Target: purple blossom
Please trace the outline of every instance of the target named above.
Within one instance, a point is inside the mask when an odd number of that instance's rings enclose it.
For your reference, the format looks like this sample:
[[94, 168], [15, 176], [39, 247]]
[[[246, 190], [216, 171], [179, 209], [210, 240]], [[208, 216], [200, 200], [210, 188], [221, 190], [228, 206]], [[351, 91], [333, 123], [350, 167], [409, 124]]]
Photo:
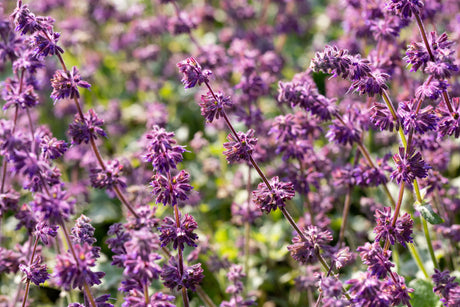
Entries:
[[167, 264], [164, 265], [161, 275], [164, 285], [172, 290], [179, 290], [185, 288], [195, 291], [196, 290], [196, 286], [200, 283], [204, 276], [203, 273], [203, 269], [201, 268], [201, 264], [197, 264], [190, 266], [184, 266], [182, 277], [181, 275], [178, 263], [174, 257], [171, 257]]
[[371, 74], [367, 76], [361, 78], [353, 82], [350, 88], [358, 92], [362, 95], [366, 94], [370, 97], [373, 97], [376, 93], [381, 95], [383, 91], [388, 89], [388, 86], [386, 84], [390, 77], [391, 76], [386, 73], [376, 71]]
[[19, 268], [26, 276], [26, 278], [38, 286], [39, 284], [43, 283], [50, 278], [50, 274], [48, 273], [46, 264], [43, 264], [40, 256], [37, 256], [34, 260], [32, 264], [28, 265], [21, 264], [20, 263]]
[[180, 173], [170, 179], [170, 180], [164, 176], [160, 174], [156, 174], [152, 179], [151, 184], [153, 188], [152, 192], [156, 197], [156, 203], [163, 203], [164, 205], [168, 205], [175, 206], [179, 200], [186, 201], [188, 198], [187, 194], [194, 188], [189, 184], [190, 176], [186, 171], [182, 170]]
[[408, 213], [406, 213], [401, 217], [398, 218], [394, 226], [393, 226], [392, 222], [391, 207], [384, 207], [383, 210], [376, 210], [375, 217], [376, 217], [377, 225], [373, 232], [377, 234], [375, 239], [377, 242], [383, 239], [388, 241], [393, 245], [397, 240], [401, 245], [406, 246], [406, 242], [412, 242], [412, 230], [413, 222]]
[[68, 132], [72, 139], [72, 144], [76, 144], [87, 143], [92, 139], [97, 139], [98, 136], [106, 137], [107, 136], [104, 130], [101, 128], [104, 123], [103, 119], [100, 119], [94, 110], [90, 109], [82, 119], [79, 114], [76, 114], [73, 122], [69, 126], [69, 132]]
[[[49, 55], [56, 55], [64, 53], [64, 51], [61, 47], [57, 45], [60, 37], [60, 33], [54, 32], [44, 32], [42, 33], [36, 33], [33, 37], [33, 44], [36, 57], [45, 57]], [[80, 83], [77, 86], [89, 88], [90, 85], [87, 83], [78, 79]], [[62, 83], [63, 79], [60, 79], [60, 89], [62, 92], [64, 84]], [[78, 92], [75, 85], [76, 97], [79, 97]], [[80, 76], [75, 74], [79, 71], [74, 72], [75, 78]], [[52, 81], [53, 88], [56, 88], [55, 84], [53, 84], [53, 78]], [[54, 98], [53, 96], [54, 91], [51, 97]], [[60, 98], [55, 98], [56, 100], [63, 97]], [[63, 96], [64, 97], [68, 96]]]
[[4, 216], [5, 213], [9, 210], [11, 210], [16, 211], [20, 196], [20, 194], [14, 190], [12, 189], [5, 189], [6, 190], [5, 192], [0, 194], [0, 216]]
[[1, 274], [6, 273], [6, 274], [11, 273], [16, 273], [18, 270], [23, 256], [21, 254], [11, 250], [1, 247], [0, 248], [0, 272]]
[[414, 289], [410, 288], [407, 288], [406, 284], [405, 283], [404, 277], [400, 276], [396, 273], [394, 271], [393, 275], [396, 280], [396, 284], [392, 279], [388, 279], [386, 287], [386, 289], [392, 299], [392, 304], [393, 306], [397, 306], [401, 304], [405, 304], [409, 306], [411, 297], [408, 294], [414, 292]]
[[416, 71], [421, 67], [425, 67], [426, 63], [430, 60], [430, 56], [424, 44], [419, 42], [411, 42], [411, 43], [407, 48], [406, 55], [404, 58], [408, 64], [412, 64], [410, 72], [411, 71], [415, 72]]
[[47, 246], [50, 242], [50, 238], [55, 238], [57, 234], [57, 229], [60, 228], [56, 225], [53, 225], [49, 226], [46, 222], [42, 221], [37, 224], [34, 233], [35, 237], [36, 236]]
[[435, 268], [435, 273], [431, 276], [435, 286], [432, 291], [441, 296], [447, 300], [450, 296], [451, 293], [453, 289], [458, 288], [459, 288], [459, 284], [455, 281], [455, 276], [451, 277], [449, 271], [446, 270], [441, 272], [441, 271]]
[[72, 240], [73, 243], [78, 244], [82, 244], [86, 242], [87, 243], [92, 246], [97, 241], [94, 235], [95, 228], [90, 224], [91, 220], [91, 219], [86, 216], [82, 214], [81, 214], [79, 218], [76, 221], [75, 226], [71, 229], [71, 233], [70, 236]]
[[67, 290], [78, 288], [83, 291], [85, 284], [91, 287], [91, 286], [96, 284], [97, 285], [101, 283], [101, 278], [106, 274], [103, 272], [94, 272], [90, 269], [95, 266], [96, 262], [92, 248], [86, 241], [83, 245], [77, 244], [73, 246], [76, 255], [76, 259], [70, 252], [63, 254], [58, 254], [56, 257], [56, 265], [54, 269], [54, 276], [57, 284]]
[[19, 2], [19, 3], [15, 10], [11, 16], [15, 22], [16, 26], [15, 30], [23, 35], [27, 33], [32, 34], [38, 31], [46, 31], [51, 29], [54, 22], [53, 18], [45, 17], [37, 17], [29, 10], [27, 5], [20, 5], [23, 3]]
[[323, 52], [316, 52], [314, 57], [311, 61], [310, 67], [312, 70], [317, 72], [320, 71], [327, 74], [332, 74], [334, 77], [339, 76], [345, 79], [349, 76], [350, 72], [350, 66], [352, 63], [352, 56], [349, 55], [347, 50], [343, 49], [340, 49], [336, 46], [332, 46], [326, 45]]
[[4, 83], [4, 87], [2, 93], [2, 97], [5, 101], [5, 104], [3, 106], [3, 110], [6, 110], [12, 106], [18, 106], [24, 109], [33, 107], [38, 104], [38, 95], [36, 94], [32, 85], [27, 85], [20, 90], [19, 82], [12, 80], [8, 78]]
[[109, 161], [105, 163], [105, 168], [94, 168], [90, 170], [90, 176], [91, 184], [94, 188], [111, 190], [117, 186], [125, 189], [126, 185], [125, 178], [121, 174], [123, 167], [118, 160], [114, 159]]
[[40, 146], [42, 153], [43, 158], [48, 159], [56, 159], [64, 155], [68, 148], [68, 146], [66, 142], [62, 140], [59, 140], [55, 138], [48, 135], [44, 135], [41, 140]]
[[360, 256], [364, 264], [366, 264], [369, 268], [369, 272], [371, 276], [374, 276], [379, 279], [387, 276], [388, 272], [391, 272], [391, 268], [395, 265], [389, 260], [391, 256], [391, 251], [384, 251], [380, 246], [377, 240], [372, 244], [366, 242], [364, 246], [357, 247], [357, 251], [360, 252]]
[[34, 200], [31, 204], [33, 210], [39, 214], [42, 218], [46, 220], [52, 225], [63, 223], [69, 219], [70, 215], [74, 213], [75, 200], [69, 198], [69, 196], [66, 191], [62, 189], [61, 185], [54, 185], [50, 190], [50, 194], [43, 192], [37, 192], [34, 196]]
[[440, 107], [438, 107], [436, 111], [438, 115], [439, 119], [438, 123], [439, 123], [438, 131], [439, 135], [443, 137], [447, 135], [451, 136], [453, 134], [455, 138], [459, 138], [460, 134], [460, 97], [454, 97], [451, 104], [454, 109], [452, 113], [451, 113], [443, 102]]
[[201, 115], [205, 117], [210, 124], [214, 119], [214, 118], [218, 119], [224, 115], [224, 109], [232, 106], [233, 104], [229, 96], [225, 96], [221, 91], [215, 93], [215, 96], [211, 91], [206, 94], [201, 96], [201, 101], [199, 104], [201, 108]]
[[228, 134], [227, 139], [231, 142], [227, 142], [223, 144], [223, 145], [226, 150], [222, 153], [225, 155], [228, 163], [240, 162], [238, 161], [243, 160], [249, 161], [251, 155], [254, 150], [254, 148], [257, 143], [257, 138], [254, 137], [254, 129], [249, 129], [247, 133], [241, 132], [237, 132], [238, 136], [237, 138], [232, 134]]
[[136, 289], [130, 290], [128, 295], [124, 297], [125, 302], [122, 305], [122, 307], [175, 307], [174, 303], [175, 297], [171, 295], [163, 294], [165, 293], [158, 292], [154, 294], [149, 297], [149, 303], [147, 306], [145, 302], [146, 300], [143, 291]]
[[394, 154], [393, 159], [396, 165], [396, 169], [392, 172], [393, 173], [389, 176], [399, 184], [403, 181], [410, 185], [415, 178], [424, 178], [428, 176], [428, 170], [430, 167], [422, 158], [420, 152], [416, 152], [412, 147], [408, 153], [406, 153], [404, 147], [399, 147], [399, 154]]
[[359, 142], [361, 138], [361, 130], [357, 124], [358, 117], [359, 115], [357, 110], [349, 110], [342, 118], [341, 120], [337, 119], [333, 120], [331, 125], [329, 126], [329, 130], [326, 135], [330, 142], [334, 142], [338, 144], [347, 145], [348, 143], [351, 145], [356, 142]]
[[127, 252], [125, 247], [125, 243], [131, 240], [131, 235], [126, 231], [121, 223], [116, 223], [111, 225], [107, 234], [110, 236], [115, 236], [115, 237], [107, 239], [106, 242], [108, 246], [115, 255], [113, 257], [112, 265], [115, 265], [119, 267], [123, 267], [123, 262], [124, 256]]
[[427, 82], [428, 80], [425, 82], [420, 86], [416, 89], [416, 97], [427, 97], [427, 98], [435, 100], [439, 98], [442, 93], [443, 92], [447, 90], [448, 86], [449, 86], [447, 82], [442, 80], [432, 80], [431, 82]]
[[289, 245], [288, 249], [294, 259], [302, 264], [313, 264], [317, 262], [320, 249], [328, 248], [328, 243], [333, 240], [332, 235], [329, 231], [323, 231], [315, 226], [309, 226], [302, 232], [306, 239], [305, 241], [301, 239], [297, 234], [292, 240], [293, 244]]
[[179, 69], [180, 73], [182, 73], [183, 77], [181, 81], [185, 86], [186, 89], [194, 87], [197, 83], [199, 85], [209, 82], [209, 76], [213, 73], [208, 70], [203, 70], [197, 61], [192, 57], [191, 57], [176, 64]]
[[165, 217], [163, 220], [161, 225], [158, 229], [161, 233], [160, 238], [162, 247], [167, 246], [171, 242], [173, 242], [173, 248], [175, 249], [179, 248], [183, 250], [186, 243], [189, 246], [195, 247], [198, 245], [194, 242], [199, 238], [193, 231], [198, 228], [198, 226], [193, 217], [189, 214], [185, 214], [184, 216], [180, 218], [179, 225], [176, 224], [176, 220], [170, 217]]
[[160, 173], [165, 174], [176, 168], [177, 164], [183, 161], [183, 153], [186, 152], [184, 146], [179, 146], [174, 138], [174, 132], [168, 132], [164, 129], [158, 126], [154, 126], [150, 132], [146, 135], [147, 143], [146, 149], [147, 153], [143, 157], [145, 162], [151, 162], [154, 169], [155, 170]]
[[398, 109], [398, 113], [401, 119], [401, 124], [406, 134], [412, 129], [416, 132], [423, 134], [428, 131], [436, 130], [437, 126], [437, 119], [432, 106], [430, 105], [418, 111], [416, 107], [416, 100], [412, 99], [413, 100], [401, 102], [400, 106]]
[[259, 209], [265, 213], [269, 213], [278, 209], [284, 208], [286, 200], [291, 200], [295, 196], [294, 185], [290, 182], [280, 182], [278, 176], [274, 176], [270, 181], [271, 189], [268, 188], [264, 182], [259, 184], [257, 190], [253, 191], [254, 202]]
[[423, 1], [417, 0], [387, 0], [386, 7], [389, 11], [396, 15], [400, 16], [402, 18], [411, 18], [413, 14], [420, 15], [420, 12], [424, 5]]
[[384, 282], [376, 278], [371, 276], [369, 272], [361, 273], [357, 278], [346, 281], [352, 286], [349, 289], [349, 293], [351, 294], [353, 306], [360, 307], [365, 307], [369, 306], [382, 307], [390, 306], [391, 296], [386, 292], [381, 290], [385, 287]]
[[51, 80], [53, 90], [50, 97], [57, 101], [66, 98], [70, 98], [72, 99], [81, 97], [77, 87], [90, 88], [90, 84], [87, 82], [82, 80], [77, 67], [74, 66], [71, 71], [57, 70]]

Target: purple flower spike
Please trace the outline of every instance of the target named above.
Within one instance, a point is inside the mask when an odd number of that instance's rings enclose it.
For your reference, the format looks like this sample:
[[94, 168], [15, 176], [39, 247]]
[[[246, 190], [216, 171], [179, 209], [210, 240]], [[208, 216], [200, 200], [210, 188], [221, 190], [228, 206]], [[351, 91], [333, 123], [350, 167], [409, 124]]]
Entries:
[[431, 167], [422, 159], [420, 152], [416, 152], [413, 148], [407, 153], [405, 153], [405, 149], [401, 146], [399, 149], [399, 154], [394, 154], [393, 159], [397, 167], [390, 176], [392, 180], [395, 180], [399, 185], [403, 180], [410, 185], [415, 178], [424, 178], [428, 176], [428, 171]]
[[[164, 294], [160, 292], [150, 295], [148, 307], [175, 307], [174, 303], [175, 297], [171, 295]], [[125, 302], [122, 305], [122, 307], [142, 307], [146, 306], [145, 301], [146, 299], [143, 292], [137, 289], [133, 289], [129, 291], [129, 295], [124, 298]]]
[[423, 8], [424, 4], [422, 1], [418, 0], [388, 0], [387, 3], [386, 8], [391, 12], [396, 15], [397, 15], [402, 18], [411, 18], [413, 13], [418, 15], [420, 14], [420, 10]]
[[189, 184], [190, 176], [186, 171], [182, 170], [181, 172], [174, 177], [170, 181], [164, 176], [160, 174], [156, 174], [153, 179], [151, 183], [153, 188], [152, 192], [156, 197], [156, 203], [163, 203], [164, 205], [168, 205], [175, 206], [179, 200], [185, 201], [184, 200], [188, 199], [187, 194], [194, 188]]
[[[33, 44], [35, 47], [34, 51], [36, 57], [45, 57], [49, 55], [56, 55], [60, 53], [64, 53], [64, 51], [61, 47], [57, 45], [60, 37], [60, 33], [54, 32], [52, 33], [48, 33], [45, 35], [39, 33], [34, 36], [34, 40]], [[88, 86], [89, 88], [89, 83]], [[78, 85], [81, 86], [83, 85]]]
[[38, 237], [45, 245], [48, 245], [50, 241], [50, 238], [52, 238], [56, 237], [57, 233], [58, 226], [56, 225], [49, 226], [46, 222], [42, 221], [36, 225], [36, 229], [34, 233], [34, 235]]
[[350, 88], [358, 92], [362, 95], [367, 94], [370, 98], [377, 94], [382, 94], [383, 90], [389, 89], [385, 82], [391, 77], [387, 73], [375, 72], [371, 74], [353, 82]]
[[11, 16], [15, 22], [16, 26], [15, 30], [23, 35], [27, 33], [32, 34], [38, 31], [46, 31], [51, 29], [54, 22], [53, 18], [45, 17], [37, 17], [29, 10], [27, 5], [19, 5], [12, 14]]
[[362, 273], [355, 279], [348, 280], [347, 283], [351, 285], [349, 291], [352, 297], [353, 306], [379, 306], [381, 307], [386, 306], [390, 306], [391, 299], [390, 295], [386, 292], [381, 290], [385, 288], [385, 282], [371, 276], [369, 272], [365, 272], [367, 273]]
[[269, 190], [265, 183], [260, 183], [257, 190], [253, 191], [254, 202], [259, 209], [264, 212], [267, 213], [274, 211], [279, 208], [284, 208], [286, 200], [291, 200], [295, 195], [294, 185], [290, 182], [280, 182], [277, 175], [270, 180], [270, 184], [273, 190]]
[[235, 138], [233, 134], [228, 134], [227, 139], [231, 142], [227, 142], [223, 144], [223, 145], [226, 150], [222, 153], [225, 155], [228, 163], [240, 162], [238, 161], [243, 160], [249, 161], [250, 156], [254, 149], [254, 147], [257, 143], [257, 138], [254, 137], [254, 129], [249, 129], [247, 133], [242, 132], [238, 132], [239, 141]]
[[161, 233], [160, 238], [162, 247], [167, 246], [171, 242], [173, 242], [173, 248], [175, 249], [179, 248], [183, 251], [186, 243], [189, 246], [195, 247], [198, 245], [194, 242], [199, 238], [193, 231], [199, 227], [191, 215], [185, 214], [185, 216], [180, 218], [180, 226], [178, 227], [175, 219], [171, 217], [167, 217], [163, 219], [161, 226], [158, 228]]
[[360, 256], [364, 264], [365, 264], [369, 267], [369, 271], [371, 275], [379, 279], [386, 276], [391, 269], [394, 265], [389, 259], [391, 255], [391, 251], [384, 251], [380, 246], [378, 242], [371, 244], [367, 242], [364, 246], [358, 247], [357, 251], [360, 252]]
[[383, 239], [385, 240], [389, 240], [392, 245], [397, 241], [405, 247], [407, 242], [412, 242], [412, 233], [413, 221], [408, 213], [405, 213], [402, 217], [398, 218], [394, 226], [392, 226], [392, 222], [391, 207], [384, 207], [382, 211], [377, 209], [375, 216], [377, 221], [377, 225], [374, 230], [377, 235], [375, 239], [377, 242]]
[[51, 96], [55, 101], [60, 100], [66, 98], [80, 98], [78, 87], [89, 88], [91, 85], [87, 82], [82, 80], [77, 68], [74, 66], [71, 71], [57, 70], [51, 80], [51, 82], [53, 89]]
[[213, 73], [208, 70], [203, 70], [197, 61], [192, 57], [191, 57], [176, 64], [179, 69], [180, 73], [182, 73], [183, 77], [181, 81], [185, 86], [186, 89], [194, 87], [197, 83], [199, 85], [209, 82], [209, 76]]
[[214, 118], [218, 119], [223, 116], [224, 112], [224, 108], [233, 106], [230, 96], [225, 96], [221, 91], [215, 93], [215, 97], [210, 91], [205, 95], [201, 95], [201, 101], [199, 104], [201, 108], [201, 115], [205, 117], [210, 124], [214, 119]]
[[97, 139], [98, 135], [103, 137], [107, 136], [104, 130], [101, 128], [104, 123], [104, 121], [98, 117], [94, 110], [90, 109], [84, 116], [84, 119], [81, 118], [79, 114], [76, 115], [73, 122], [69, 126], [69, 134], [72, 139], [72, 144], [76, 144], [87, 143], [92, 139]]
[[404, 132], [407, 133], [412, 129], [416, 132], [423, 134], [428, 131], [436, 130], [437, 126], [437, 118], [435, 114], [432, 106], [428, 106], [422, 109], [418, 112], [416, 112], [415, 100], [409, 100], [401, 103], [398, 113], [402, 120], [401, 124], [404, 129]]
[[61, 140], [57, 140], [57, 139], [48, 135], [44, 135], [41, 140], [40, 146], [42, 151], [42, 156], [46, 159], [56, 159], [62, 156], [67, 151], [68, 147], [68, 146], [66, 142]]
[[451, 113], [443, 102], [440, 107], [438, 107], [437, 111], [439, 118], [439, 124], [438, 131], [439, 135], [443, 137], [447, 135], [449, 136], [453, 135], [458, 139], [460, 135], [460, 97], [456, 97], [452, 99], [452, 107], [454, 108], [454, 112]]
[[76, 255], [76, 260], [70, 252], [63, 254], [58, 254], [56, 258], [55, 274], [56, 282], [57, 284], [67, 290], [78, 288], [83, 291], [85, 284], [91, 287], [93, 285], [101, 283], [101, 279], [106, 274], [102, 272], [94, 272], [90, 269], [95, 266], [96, 262], [92, 248], [89, 244], [85, 243], [83, 245], [75, 244], [74, 248]]
[[291, 255], [294, 259], [302, 264], [315, 264], [318, 260], [318, 254], [320, 249], [328, 249], [328, 243], [333, 240], [331, 233], [328, 231], [321, 231], [318, 227], [314, 226], [308, 226], [306, 230], [302, 231], [306, 239], [304, 242], [299, 236], [295, 236], [292, 240], [293, 244], [288, 246], [288, 250], [290, 251]]
[[41, 257], [37, 256], [33, 262], [32, 264], [28, 265], [20, 264], [19, 267], [22, 272], [25, 273], [27, 279], [29, 280], [38, 286], [39, 284], [43, 283], [50, 278], [50, 274], [47, 272], [47, 268], [46, 264], [42, 264]]
[[179, 290], [185, 287], [186, 288], [194, 291], [196, 290], [196, 286], [200, 283], [204, 276], [203, 273], [203, 269], [201, 268], [201, 264], [196, 264], [192, 266], [185, 266], [183, 270], [183, 275], [181, 276], [179, 269], [179, 265], [175, 258], [171, 257], [168, 264], [164, 265], [161, 277], [164, 281], [164, 285], [172, 290]]
[[126, 186], [125, 178], [121, 174], [123, 167], [117, 159], [106, 162], [106, 169], [99, 168], [95, 168], [90, 170], [90, 178], [92, 186], [99, 189], [103, 189], [112, 190], [116, 186], [123, 188], [127, 187]]

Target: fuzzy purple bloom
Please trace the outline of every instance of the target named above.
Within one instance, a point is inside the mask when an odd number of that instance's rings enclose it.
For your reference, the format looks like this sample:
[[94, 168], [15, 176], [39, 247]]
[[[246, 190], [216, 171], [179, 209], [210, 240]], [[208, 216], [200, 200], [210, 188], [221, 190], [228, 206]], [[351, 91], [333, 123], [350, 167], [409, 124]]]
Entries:
[[175, 299], [175, 296], [165, 294], [160, 292], [154, 294], [149, 297], [149, 304], [147, 305], [145, 301], [146, 299], [143, 292], [137, 289], [133, 289], [129, 291], [129, 294], [124, 298], [125, 302], [122, 305], [122, 307], [176, 307], [173, 303]]
[[70, 236], [73, 242], [77, 244], [82, 244], [86, 242], [90, 245], [92, 245], [97, 241], [94, 235], [95, 228], [90, 224], [91, 220], [91, 219], [86, 216], [82, 214], [76, 221], [75, 226], [71, 229], [71, 233]]
[[180, 218], [180, 226], [178, 227], [175, 220], [171, 217], [165, 217], [163, 220], [161, 225], [158, 229], [161, 233], [160, 237], [161, 245], [162, 247], [166, 246], [171, 242], [173, 242], [173, 248], [175, 249], [179, 248], [183, 251], [186, 243], [189, 246], [195, 247], [198, 245], [194, 242], [199, 238], [193, 231], [198, 228], [198, 226], [193, 217], [189, 214], [185, 214], [184, 216]]
[[397, 273], [393, 272], [393, 276], [394, 276], [396, 280], [396, 284], [391, 278], [387, 280], [386, 290], [389, 294], [392, 300], [392, 305], [397, 306], [401, 304], [409, 305], [411, 297], [408, 294], [414, 292], [414, 289], [407, 287], [405, 283], [404, 277], [398, 275]]
[[412, 129], [419, 134], [423, 134], [428, 131], [436, 130], [437, 126], [437, 118], [434, 112], [434, 108], [430, 105], [422, 109], [417, 112], [416, 107], [416, 100], [412, 99], [413, 100], [401, 102], [400, 106], [398, 109], [398, 113], [401, 119], [401, 124], [406, 134]]
[[14, 11], [11, 16], [15, 22], [16, 26], [15, 30], [23, 35], [27, 33], [32, 34], [38, 31], [46, 31], [51, 29], [54, 22], [53, 18], [45, 17], [37, 17], [29, 10], [27, 5], [18, 5]]
[[[45, 57], [49, 55], [55, 55], [64, 53], [64, 51], [61, 47], [57, 45], [61, 34], [56, 32], [46, 33], [46, 35], [38, 33], [33, 36], [33, 44], [36, 57]], [[89, 88], [90, 85], [87, 83], [78, 79], [80, 83], [78, 86], [83, 87]], [[61, 81], [60, 89], [63, 90], [63, 85]], [[75, 76], [79, 78], [79, 75], [75, 75]], [[78, 96], [78, 89], [76, 98]], [[75, 73], [79, 73], [76, 70]], [[57, 100], [62, 98], [56, 98]], [[52, 93], [52, 98], [54, 98]], [[77, 68], [75, 68], [75, 66], [73, 70]], [[53, 82], [53, 78], [51, 81]], [[58, 73], [59, 71], [55, 72]]]
[[56, 159], [64, 155], [68, 148], [68, 144], [65, 141], [57, 139], [48, 135], [44, 135], [41, 140], [40, 144], [40, 148], [41, 148], [43, 158], [48, 159]]
[[165, 205], [169, 205], [174, 206], [178, 203], [178, 199], [183, 201], [188, 199], [187, 195], [193, 188], [189, 183], [190, 179], [190, 175], [186, 171], [182, 170], [180, 173], [173, 177], [169, 180], [164, 176], [160, 174], [156, 174], [153, 178], [151, 182], [152, 188], [153, 188], [152, 192], [156, 197], [156, 203], [162, 203]]
[[251, 155], [257, 142], [257, 138], [254, 137], [254, 129], [249, 129], [247, 133], [242, 132], [238, 132], [238, 137], [236, 138], [231, 132], [226, 138], [231, 142], [227, 142], [223, 144], [223, 145], [226, 150], [222, 153], [225, 155], [228, 163], [240, 162], [238, 161], [243, 160], [249, 161]]
[[4, 87], [2, 93], [2, 97], [5, 101], [5, 104], [3, 106], [3, 110], [6, 110], [12, 106], [18, 106], [24, 109], [33, 107], [38, 104], [39, 99], [37, 94], [36, 94], [32, 85], [28, 85], [20, 91], [19, 90], [19, 82], [17, 82], [8, 78], [4, 83]]
[[387, 276], [388, 272], [391, 272], [391, 268], [395, 266], [390, 260], [391, 255], [391, 251], [384, 251], [380, 246], [377, 240], [372, 244], [366, 242], [364, 246], [357, 247], [357, 251], [360, 252], [360, 256], [364, 264], [368, 265], [370, 275], [374, 276], [379, 279]]
[[257, 190], [253, 191], [254, 202], [259, 209], [265, 213], [269, 213], [278, 209], [284, 208], [286, 200], [292, 199], [295, 195], [294, 187], [291, 182], [280, 182], [277, 175], [270, 180], [270, 184], [273, 189], [269, 189], [264, 182], [259, 184]]
[[388, 86], [386, 84], [387, 80], [391, 77], [386, 73], [376, 71], [369, 75], [361, 78], [353, 82], [350, 88], [356, 91], [362, 95], [367, 94], [370, 98], [377, 94], [382, 94], [383, 91], [388, 89]]
[[210, 124], [214, 119], [214, 118], [218, 119], [224, 115], [224, 109], [232, 106], [233, 104], [229, 96], [225, 96], [221, 91], [215, 93], [215, 97], [210, 91], [205, 95], [201, 95], [201, 101], [199, 104], [201, 108], [201, 115], [205, 117]]
[[314, 226], [309, 226], [302, 232], [306, 238], [304, 242], [297, 234], [292, 240], [293, 244], [289, 245], [288, 249], [294, 259], [302, 264], [312, 264], [318, 262], [318, 256], [320, 249], [328, 248], [328, 243], [333, 240], [332, 235], [329, 231], [321, 231], [318, 227]]
[[100, 119], [94, 110], [90, 109], [82, 119], [79, 114], [76, 114], [73, 122], [69, 126], [69, 132], [68, 132], [72, 139], [72, 144], [77, 144], [86, 143], [90, 142], [90, 139], [97, 139], [98, 136], [107, 137], [105, 131], [101, 128], [104, 123], [103, 119]]
[[340, 49], [336, 46], [332, 46], [326, 45], [323, 52], [316, 52], [314, 57], [311, 61], [310, 67], [316, 72], [320, 71], [328, 74], [332, 74], [334, 77], [339, 76], [345, 79], [349, 76], [350, 72], [350, 66], [352, 63], [351, 57], [346, 49]]
[[412, 242], [412, 231], [413, 221], [408, 213], [405, 213], [402, 217], [398, 218], [394, 226], [392, 224], [392, 216], [390, 207], [384, 207], [383, 210], [376, 210], [375, 217], [376, 217], [377, 225], [373, 232], [377, 234], [375, 239], [377, 242], [383, 239], [385, 240], [389, 240], [392, 245], [397, 241], [405, 247], [407, 242]]
[[74, 206], [76, 201], [72, 199], [69, 199], [69, 196], [66, 191], [62, 189], [61, 185], [55, 185], [50, 189], [50, 193], [37, 192], [34, 196], [34, 200], [31, 204], [34, 211], [38, 213], [43, 219], [48, 221], [52, 225], [59, 224], [68, 220], [70, 215], [74, 213]]
[[0, 216], [2, 216], [9, 210], [11, 210], [16, 211], [20, 196], [20, 194], [14, 190], [12, 189], [6, 189], [6, 192], [0, 194]]
[[460, 97], [454, 97], [451, 104], [454, 109], [452, 113], [448, 110], [447, 106], [443, 103], [440, 107], [438, 107], [436, 111], [438, 115], [439, 119], [439, 123], [438, 132], [441, 137], [454, 135], [458, 139], [460, 135]]
[[428, 171], [431, 167], [422, 159], [420, 152], [416, 152], [413, 148], [406, 154], [404, 147], [399, 147], [399, 154], [394, 154], [393, 159], [396, 165], [396, 169], [392, 173], [390, 176], [392, 180], [394, 180], [399, 184], [403, 181], [410, 185], [415, 178], [424, 178], [428, 176]]
[[419, 15], [422, 8], [423, 8], [424, 4], [422, 1], [418, 0], [387, 0], [387, 3], [386, 8], [391, 12], [396, 15], [397, 15], [402, 18], [411, 18], [413, 13], [414, 14]]
[[186, 266], [184, 267], [182, 276], [181, 276], [178, 263], [174, 257], [171, 257], [167, 264], [163, 266], [163, 270], [160, 277], [164, 280], [164, 285], [172, 290], [179, 290], [185, 288], [195, 291], [197, 286], [201, 281], [204, 277], [203, 273], [203, 269], [201, 268], [201, 264], [197, 264], [190, 266]]
[[183, 77], [181, 81], [185, 86], [186, 89], [194, 87], [197, 83], [199, 85], [209, 82], [209, 76], [213, 73], [208, 70], [203, 70], [197, 61], [192, 57], [191, 57], [176, 64], [179, 69], [180, 73], [182, 73]]
[[21, 264], [20, 263], [19, 268], [26, 276], [26, 278], [38, 286], [39, 284], [43, 283], [50, 278], [50, 274], [48, 273], [46, 264], [42, 264], [41, 257], [37, 256], [34, 260], [32, 264], [28, 265]]
[[121, 174], [123, 167], [118, 160], [114, 159], [109, 161], [105, 165], [105, 169], [99, 168], [94, 168], [90, 170], [90, 176], [91, 184], [94, 188], [112, 190], [116, 186], [123, 188], [127, 187], [125, 179]]
[[147, 153], [143, 157], [145, 162], [151, 162], [154, 170], [163, 174], [169, 173], [172, 169], [176, 169], [177, 164], [183, 161], [183, 153], [186, 152], [184, 146], [179, 146], [174, 138], [174, 132], [167, 132], [166, 130], [155, 125], [150, 132], [146, 135], [147, 143], [146, 149]]
[[391, 299], [390, 295], [386, 292], [382, 291], [385, 282], [373, 277], [368, 273], [362, 273], [355, 279], [348, 280], [347, 283], [351, 285], [349, 292], [351, 294], [353, 306], [360, 307], [374, 306], [377, 307], [386, 307], [390, 306]]
[[91, 85], [87, 82], [82, 80], [77, 68], [74, 66], [71, 71], [57, 70], [51, 80], [51, 82], [53, 89], [51, 96], [55, 101], [60, 100], [66, 98], [70, 98], [72, 99], [80, 97], [78, 87], [89, 88]]
[[92, 248], [89, 244], [85, 243], [83, 245], [77, 244], [73, 245], [76, 255], [76, 260], [70, 252], [63, 254], [58, 254], [56, 258], [56, 265], [54, 271], [54, 275], [57, 284], [67, 290], [78, 288], [83, 291], [85, 284], [91, 287], [91, 285], [100, 284], [102, 277], [106, 274], [103, 272], [94, 272], [90, 269], [96, 265], [96, 259], [93, 253]]
[[50, 242], [50, 238], [55, 238], [57, 234], [57, 229], [60, 228], [56, 225], [53, 225], [49, 226], [46, 222], [42, 221], [36, 225], [36, 226], [34, 234], [36, 236], [47, 246]]

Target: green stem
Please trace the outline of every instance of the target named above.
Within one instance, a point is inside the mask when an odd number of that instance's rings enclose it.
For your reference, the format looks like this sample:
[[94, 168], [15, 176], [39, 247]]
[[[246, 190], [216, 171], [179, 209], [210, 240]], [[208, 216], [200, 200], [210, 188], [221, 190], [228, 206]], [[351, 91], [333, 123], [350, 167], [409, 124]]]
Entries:
[[423, 273], [425, 277], [426, 278], [427, 278], [428, 280], [429, 276], [426, 270], [418, 252], [413, 243], [408, 243], [408, 247], [411, 254], [413, 258], [416, 262], [419, 268]]

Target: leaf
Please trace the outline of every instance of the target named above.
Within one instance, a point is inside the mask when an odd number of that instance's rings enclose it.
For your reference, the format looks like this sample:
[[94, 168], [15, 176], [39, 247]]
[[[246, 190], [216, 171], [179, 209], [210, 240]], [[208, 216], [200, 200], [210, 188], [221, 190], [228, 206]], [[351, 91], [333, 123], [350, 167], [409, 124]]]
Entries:
[[444, 220], [436, 213], [434, 211], [430, 203], [424, 203], [423, 205], [419, 205], [415, 207], [417, 211], [419, 211], [425, 220], [431, 224], [440, 224], [444, 222]]
[[414, 293], [411, 293], [411, 298], [410, 302], [412, 306], [423, 307], [431, 307], [440, 306], [440, 302], [438, 297], [434, 294], [433, 290], [433, 286], [430, 281], [419, 279], [415, 279], [410, 282], [408, 286], [414, 289]]

